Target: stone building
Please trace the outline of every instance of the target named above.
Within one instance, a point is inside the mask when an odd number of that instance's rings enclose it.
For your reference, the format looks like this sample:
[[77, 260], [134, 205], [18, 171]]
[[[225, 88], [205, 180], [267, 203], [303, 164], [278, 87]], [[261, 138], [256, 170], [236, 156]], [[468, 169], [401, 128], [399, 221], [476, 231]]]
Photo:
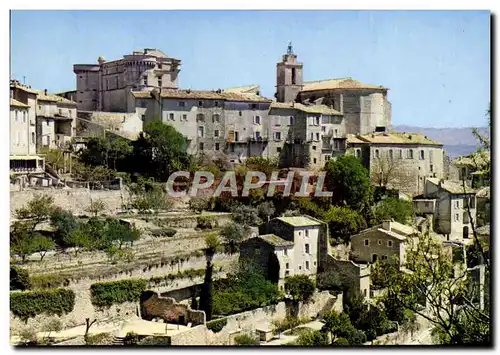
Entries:
[[489, 224], [491, 220], [491, 209], [490, 190], [489, 186], [480, 189], [476, 194], [477, 208], [476, 207], [477, 215], [477, 219], [475, 225], [476, 227], [480, 227], [486, 224]]
[[303, 82], [303, 64], [297, 61], [297, 57], [290, 42], [287, 52], [283, 57], [281, 62], [277, 64], [277, 86], [276, 98], [278, 102], [296, 102], [304, 104], [324, 104], [343, 114], [345, 121], [345, 130], [347, 134], [363, 134], [380, 130], [384, 130], [391, 125], [391, 105], [387, 98], [388, 89], [382, 86], [365, 84], [351, 78], [343, 78]]
[[418, 133], [374, 132], [369, 134], [347, 135], [347, 153], [360, 158], [369, 171], [372, 181], [375, 185], [393, 188], [412, 195], [417, 195], [422, 193], [424, 189], [424, 182], [426, 178], [443, 178], [443, 162], [444, 154], [443, 145]]
[[463, 187], [463, 182], [459, 181], [453, 181], [434, 178], [428, 178], [425, 182], [424, 194], [419, 198], [414, 198], [414, 203], [420, 203], [421, 199], [425, 200], [435, 200], [434, 204], [429, 204], [426, 213], [432, 214], [434, 219], [433, 224], [435, 232], [444, 235], [447, 241], [469, 242], [473, 236], [471, 222], [469, 215], [467, 206], [469, 206], [473, 221], [476, 221], [476, 200], [475, 191], [467, 186]]
[[398, 263], [402, 266], [405, 261], [406, 243], [407, 239], [416, 236], [417, 232], [415, 228], [393, 221], [385, 221], [380, 225], [366, 229], [351, 237], [351, 259], [358, 263], [373, 263], [380, 259], [392, 263]]
[[165, 53], [157, 49], [147, 48], [141, 51], [135, 51], [131, 54], [124, 55], [122, 59], [107, 61], [99, 56], [97, 64], [75, 64], [73, 70], [76, 75], [76, 97], [79, 110], [90, 111], [121, 112], [126, 112], [130, 90], [150, 90], [155, 88], [175, 89], [179, 86], [177, 82], [181, 61], [177, 59], [168, 57]]
[[240, 263], [254, 262], [262, 266], [267, 278], [283, 286], [286, 277], [297, 275], [304, 275], [313, 276], [325, 269], [329, 245], [327, 227], [324, 222], [308, 216], [298, 216], [294, 217], [278, 217], [268, 222], [261, 230], [264, 234], [245, 240], [240, 247]]
[[482, 173], [487, 167], [490, 163], [490, 152], [486, 151], [482, 151], [480, 152], [472, 153], [467, 156], [463, 156], [459, 157], [452, 162], [453, 166], [458, 170], [458, 176], [457, 180], [465, 180], [468, 185], [476, 187], [485, 186], [489, 186], [489, 181], [482, 176]]
[[16, 81], [11, 81], [10, 87], [10, 171], [16, 174], [43, 173], [45, 164], [44, 158], [37, 155], [37, 148], [36, 144], [37, 140], [36, 121], [36, 106], [38, 92]]

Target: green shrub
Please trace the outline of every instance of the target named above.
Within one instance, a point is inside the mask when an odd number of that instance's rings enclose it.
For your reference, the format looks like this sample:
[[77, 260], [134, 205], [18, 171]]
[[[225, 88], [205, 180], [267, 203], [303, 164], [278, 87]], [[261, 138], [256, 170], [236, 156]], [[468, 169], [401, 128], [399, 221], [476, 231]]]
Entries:
[[114, 336], [112, 334], [108, 333], [100, 333], [93, 335], [89, 335], [87, 336], [86, 345], [109, 345], [113, 343]]
[[147, 280], [143, 279], [129, 279], [110, 282], [93, 283], [90, 288], [91, 294], [91, 301], [94, 306], [98, 308], [108, 308], [112, 305], [127, 302], [136, 302], [139, 300], [141, 293], [147, 288]]
[[15, 292], [10, 294], [10, 308], [14, 315], [24, 320], [34, 317], [39, 314], [56, 315], [62, 316], [61, 315], [69, 313], [73, 310], [75, 301], [75, 295], [72, 290], [60, 288], [60, 289], [41, 290], [24, 292]]
[[217, 216], [198, 216], [197, 219], [197, 228], [206, 229], [212, 229], [218, 227], [218, 221]]
[[171, 344], [171, 338], [167, 336], [150, 336], [145, 338], [136, 345], [145, 346], [170, 346]]
[[151, 231], [151, 235], [154, 237], [166, 237], [170, 238], [174, 236], [177, 232], [177, 230], [170, 228], [166, 227], [168, 228], [164, 228], [153, 230]]
[[65, 287], [69, 285], [69, 280], [62, 275], [58, 274], [44, 274], [40, 275], [33, 275], [29, 278], [33, 289], [43, 289], [52, 288]]
[[133, 332], [128, 332], [123, 340], [124, 345], [128, 345], [128, 346], [132, 345], [136, 345], [138, 344], [140, 340], [140, 336], [137, 334]]
[[299, 301], [306, 302], [311, 298], [315, 290], [315, 282], [306, 275], [295, 275], [285, 279], [285, 289], [290, 295], [293, 300], [297, 302]]
[[209, 322], [206, 323], [207, 328], [216, 333], [220, 332], [227, 324], [227, 318], [220, 318], [222, 319], [213, 320]]
[[31, 288], [31, 284], [29, 275], [27, 270], [24, 269], [16, 266], [11, 266], [10, 269], [10, 290], [20, 290], [22, 291], [27, 290]]
[[236, 345], [243, 346], [253, 346], [258, 345], [260, 344], [259, 340], [247, 334], [243, 334], [241, 335], [235, 336], [234, 340]]

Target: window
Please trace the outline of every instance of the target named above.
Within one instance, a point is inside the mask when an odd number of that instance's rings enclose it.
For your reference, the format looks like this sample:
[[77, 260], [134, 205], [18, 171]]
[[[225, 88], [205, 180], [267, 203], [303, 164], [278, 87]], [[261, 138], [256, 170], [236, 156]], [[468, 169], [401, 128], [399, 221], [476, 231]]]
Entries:
[[308, 237], [309, 237], [309, 231], [307, 230], [305, 230], [305, 236]]
[[329, 155], [325, 155], [325, 161], [329, 161], [330, 160], [330, 156]]
[[234, 139], [237, 143], [239, 140], [239, 132], [235, 131], [234, 134]]
[[218, 101], [214, 101], [214, 107], [219, 107], [219, 102]]
[[388, 259], [387, 255], [382, 255], [381, 259], [383, 260], [387, 260]]
[[316, 140], [319, 141], [320, 139], [320, 133], [316, 133]]
[[424, 160], [425, 159], [425, 155], [424, 150], [420, 150], [420, 160]]
[[460, 208], [460, 204], [459, 200], [455, 200], [454, 203], [454, 205], [455, 209], [459, 209]]
[[46, 120], [46, 125], [49, 126], [50, 125], [49, 120]]
[[316, 146], [314, 145], [313, 144], [312, 148], [315, 152], [316, 150]]
[[261, 138], [260, 132], [255, 132], [255, 138], [256, 140], [260, 140]]
[[434, 165], [430, 164], [430, 172], [433, 172], [433, 166]]
[[309, 244], [305, 244], [305, 253], [308, 254], [309, 254], [310, 251]]
[[260, 125], [261, 123], [261, 117], [259, 116], [254, 116], [254, 124]]
[[239, 115], [241, 118], [242, 114], [242, 111], [239, 111]]
[[457, 222], [461, 219], [459, 219], [459, 214], [455, 214], [454, 217], [454, 221]]
[[282, 148], [280, 147], [278, 147], [276, 148], [277, 154], [280, 154], [282, 150]]
[[281, 132], [274, 132], [274, 138], [276, 141], [280, 141], [281, 139]]
[[218, 122], [216, 123], [220, 122], [220, 115], [218, 114], [214, 114], [212, 117], [213, 122]]
[[379, 239], [378, 241], [378, 245], [382, 245], [382, 240]]
[[26, 111], [23, 111], [23, 123], [26, 123]]
[[198, 101], [198, 107], [203, 107], [203, 101]]
[[217, 141], [215, 144], [215, 150], [218, 151], [220, 150], [220, 145]]
[[199, 150], [202, 151], [204, 150], [204, 144], [205, 143], [201, 142], [199, 144]]
[[219, 130], [214, 130], [214, 137], [219, 137]]
[[310, 141], [313, 141], [314, 139], [314, 133], [311, 132], [310, 135]]
[[389, 240], [388, 242], [387, 240], [387, 245], [388, 247], [392, 247], [393, 243], [393, 242]]
[[31, 138], [32, 144], [35, 144], [35, 134], [33, 131], [31, 134]]
[[204, 114], [197, 114], [197, 121], [205, 122], [203, 121], [205, 121], [205, 117]]
[[320, 117], [318, 116], [316, 117], [315, 118], [315, 125], [318, 125], [316, 126], [320, 125]]
[[186, 105], [185, 101], [179, 101], [178, 104], [179, 107], [185, 107]]
[[162, 87], [162, 80], [160, 79], [158, 79], [158, 86], [161, 87]]
[[338, 135], [338, 131], [336, 128], [334, 131], [334, 137], [336, 138]]
[[313, 158], [313, 164], [316, 164], [317, 162], [317, 158]]
[[364, 240], [364, 245], [367, 246], [369, 246], [369, 240], [367, 239]]
[[374, 153], [374, 157], [376, 158], [380, 158], [380, 153], [378, 149], [375, 149]]
[[[288, 250], [286, 249], [284, 249], [284, 254], [285, 256], [288, 255]], [[287, 266], [286, 267], [288, 268], [288, 263], [286, 264]]]
[[321, 129], [322, 132], [326, 132], [326, 126], [322, 126]]
[[18, 110], [13, 111], [15, 112], [15, 122], [18, 122]]
[[[289, 267], [289, 263], [286, 263], [285, 267], [288, 271]], [[285, 250], [285, 256], [286, 254], [286, 248]]]
[[199, 126], [198, 129], [198, 137], [202, 137], [200, 138], [204, 137], [204, 128], [203, 126]]
[[413, 159], [413, 150], [411, 149], [410, 148], [407, 152], [407, 158], [409, 159]]
[[306, 261], [305, 263], [305, 267], [308, 271], [309, 269], [309, 261]]
[[299, 238], [302, 234], [302, 232], [300, 230], [298, 233]]
[[182, 118], [186, 123], [188, 121], [187, 116], [187, 114], [183, 114], [182, 117]]
[[299, 270], [302, 270], [302, 268], [299, 264]]
[[143, 85], [147, 85], [147, 76], [144, 76], [143, 79]]
[[357, 158], [360, 158], [361, 154], [361, 153], [360, 149], [356, 149], [355, 154]]
[[162, 69], [162, 63], [158, 63], [158, 69]]
[[294, 118], [295, 117], [291, 116], [289, 118], [289, 125], [293, 125], [294, 123]]
[[433, 160], [433, 152], [431, 149], [429, 152], [429, 161], [432, 162]]
[[389, 151], [389, 157], [392, 161], [393, 157], [393, 151], [391, 148]]
[[475, 207], [475, 199], [476, 198], [472, 197], [469, 199], [470, 207], [472, 209], [476, 208]]
[[296, 68], [292, 68], [291, 71], [291, 84], [294, 85], [296, 84]]
[[46, 140], [45, 138], [46, 142], [46, 145], [50, 145], [50, 137], [49, 136], [45, 136]]
[[169, 119], [173, 121], [174, 119], [174, 113], [170, 113], [169, 115]]

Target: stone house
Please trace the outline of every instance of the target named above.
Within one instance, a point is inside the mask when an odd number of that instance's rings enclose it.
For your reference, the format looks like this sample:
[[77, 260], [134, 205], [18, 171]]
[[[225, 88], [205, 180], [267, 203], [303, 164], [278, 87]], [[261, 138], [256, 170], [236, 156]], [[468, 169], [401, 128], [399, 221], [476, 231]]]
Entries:
[[78, 111], [77, 116], [77, 137], [84, 137], [103, 136], [107, 133], [111, 133], [131, 140], [136, 140], [143, 128], [143, 123], [142, 118], [138, 113], [116, 112], [83, 111], [82, 111]]
[[476, 222], [476, 227], [480, 227], [486, 224], [489, 224], [491, 219], [491, 211], [490, 192], [490, 188], [488, 185], [487, 187], [481, 188], [476, 194], [477, 209], [476, 210], [477, 217]]
[[393, 221], [385, 221], [380, 225], [366, 229], [351, 237], [351, 258], [354, 262], [363, 263], [374, 263], [378, 260], [385, 260], [390, 263], [398, 263], [402, 266], [405, 262], [406, 244], [407, 239], [416, 236], [418, 232], [415, 228]]
[[67, 147], [72, 138], [76, 136], [76, 120], [77, 114], [76, 110], [77, 104], [74, 102], [57, 95], [49, 94], [46, 89], [37, 96], [36, 122], [37, 138], [37, 149], [48, 148], [52, 149]]
[[418, 133], [374, 132], [369, 134], [348, 135], [347, 140], [347, 153], [352, 154], [361, 159], [365, 167], [369, 170], [372, 182], [376, 185], [396, 189], [414, 196], [423, 193], [425, 178], [442, 178], [444, 169], [443, 164], [444, 154], [443, 145]]
[[21, 85], [19, 82], [13, 81], [10, 84], [10, 144], [10, 171], [16, 174], [39, 173], [43, 172], [45, 165], [44, 158], [37, 155], [36, 142], [36, 100], [38, 92], [25, 85]]
[[467, 156], [463, 156], [459, 157], [452, 162], [453, 166], [458, 169], [458, 176], [457, 180], [465, 180], [469, 186], [484, 186], [490, 184], [484, 180], [481, 175], [481, 171], [490, 163], [490, 153], [487, 151], [482, 151], [477, 153], [473, 153]]
[[103, 57], [99, 57], [97, 64], [75, 64], [73, 70], [76, 76], [76, 98], [79, 110], [88, 111], [121, 112], [126, 112], [130, 100], [129, 91], [135, 91], [150, 90], [154, 88], [174, 89], [178, 88], [177, 79], [180, 71], [181, 61], [170, 57], [158, 49], [147, 48], [141, 51], [135, 51], [131, 54], [124, 55], [120, 60], [106, 61]]
[[323, 222], [309, 216], [297, 216], [295, 217], [279, 217], [270, 221], [260, 229], [261, 235], [245, 240], [240, 247], [240, 261], [246, 263], [252, 261], [263, 266], [265, 275], [271, 280], [283, 287], [286, 276], [303, 275], [313, 276], [325, 269], [329, 247], [327, 225]]
[[[467, 186], [464, 187], [462, 181], [453, 181], [434, 178], [428, 178], [425, 182], [425, 186], [423, 199], [431, 199], [435, 200], [434, 207], [429, 206], [428, 213], [432, 213], [434, 218], [433, 224], [435, 232], [444, 235], [447, 240], [452, 241], [467, 242], [471, 240], [472, 236], [472, 226], [467, 207], [470, 206], [470, 212], [474, 221], [476, 220], [476, 194], [474, 190]], [[413, 201], [418, 201], [421, 199], [416, 199]]]
[[371, 267], [369, 264], [352, 262], [352, 260], [342, 260], [329, 255], [328, 257], [327, 270], [330, 272], [336, 273], [348, 278], [352, 284], [354, 289], [348, 289], [344, 297], [348, 296], [349, 292], [357, 291], [367, 300], [371, 299], [370, 283]]

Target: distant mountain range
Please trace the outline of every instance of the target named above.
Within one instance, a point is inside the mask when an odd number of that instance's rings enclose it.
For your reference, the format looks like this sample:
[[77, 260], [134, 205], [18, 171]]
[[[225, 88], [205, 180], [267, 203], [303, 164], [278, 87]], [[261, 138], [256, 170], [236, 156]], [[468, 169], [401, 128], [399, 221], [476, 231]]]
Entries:
[[[478, 141], [472, 133], [472, 127], [456, 128], [443, 128], [421, 127], [402, 125], [396, 125], [391, 127], [391, 129], [397, 132], [408, 132], [421, 133], [432, 139], [442, 143], [447, 154], [452, 158], [469, 154], [475, 151], [477, 148]], [[481, 134], [489, 135], [489, 129], [486, 127], [480, 127], [479, 130]]]

